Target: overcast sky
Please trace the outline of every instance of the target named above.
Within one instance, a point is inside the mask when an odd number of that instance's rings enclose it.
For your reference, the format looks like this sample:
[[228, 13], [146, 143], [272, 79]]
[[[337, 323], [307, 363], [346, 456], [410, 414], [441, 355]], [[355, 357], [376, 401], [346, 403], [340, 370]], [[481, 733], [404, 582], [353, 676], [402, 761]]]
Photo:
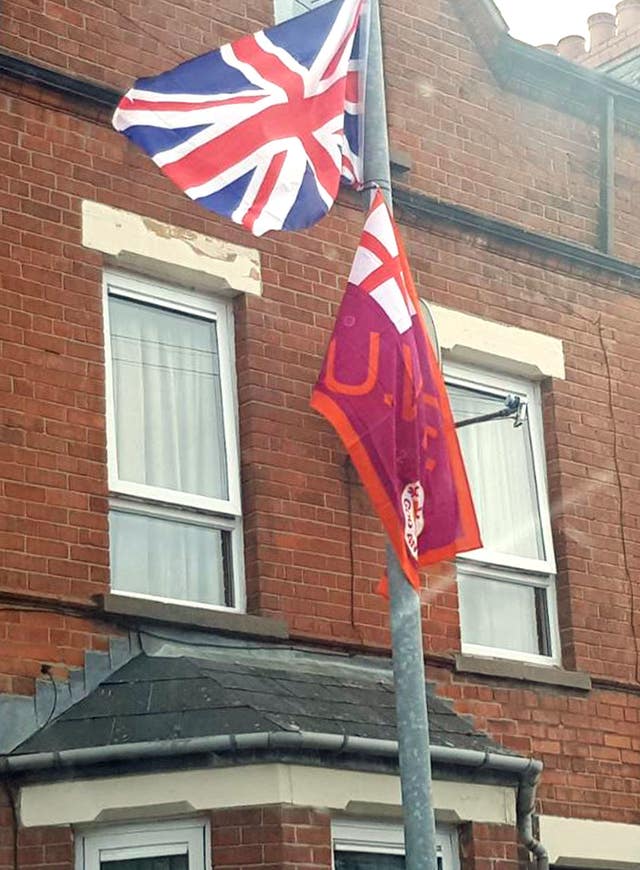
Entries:
[[572, 34], [588, 35], [587, 19], [592, 13], [605, 11], [615, 13], [616, 0], [537, 0], [533, 3], [522, 0], [495, 0], [510, 29], [511, 35], [518, 39], [534, 44], [556, 43], [561, 37]]

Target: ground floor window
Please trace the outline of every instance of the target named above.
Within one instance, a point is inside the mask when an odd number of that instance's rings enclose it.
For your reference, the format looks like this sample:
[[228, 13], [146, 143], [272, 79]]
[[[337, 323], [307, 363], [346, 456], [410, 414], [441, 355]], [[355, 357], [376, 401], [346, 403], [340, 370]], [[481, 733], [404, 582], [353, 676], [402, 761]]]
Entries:
[[76, 870], [207, 870], [211, 869], [208, 825], [203, 821], [193, 820], [177, 821], [169, 821], [101, 828], [82, 833], [76, 839]]
[[[334, 870], [405, 870], [404, 848], [404, 834], [402, 825], [371, 821], [356, 821], [339, 819], [332, 822]], [[438, 826], [436, 833], [438, 870], [459, 870], [458, 838], [456, 829], [449, 826]]]

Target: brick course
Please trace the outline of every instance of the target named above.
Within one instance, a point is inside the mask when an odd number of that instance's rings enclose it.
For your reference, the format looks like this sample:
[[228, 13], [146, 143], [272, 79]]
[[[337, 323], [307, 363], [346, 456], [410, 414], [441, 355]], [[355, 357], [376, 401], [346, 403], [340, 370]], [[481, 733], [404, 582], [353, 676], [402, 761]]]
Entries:
[[218, 811], [212, 815], [212, 845], [214, 866], [223, 870], [248, 870], [252, 867], [259, 867], [265, 870], [328, 870], [332, 867], [330, 817], [326, 812], [282, 805], [269, 807]]
[[39, 870], [71, 870], [74, 861], [73, 838], [71, 828], [67, 826], [57, 827], [47, 827], [19, 828], [17, 835], [17, 849], [15, 842], [16, 833], [14, 829], [13, 818], [7, 793], [4, 789], [0, 789], [0, 870], [14, 870], [18, 867], [23, 868], [39, 868]]
[[506, 826], [473, 823], [463, 826], [460, 835], [460, 848], [461, 870], [514, 870], [523, 865], [519, 864], [519, 848], [513, 828]]

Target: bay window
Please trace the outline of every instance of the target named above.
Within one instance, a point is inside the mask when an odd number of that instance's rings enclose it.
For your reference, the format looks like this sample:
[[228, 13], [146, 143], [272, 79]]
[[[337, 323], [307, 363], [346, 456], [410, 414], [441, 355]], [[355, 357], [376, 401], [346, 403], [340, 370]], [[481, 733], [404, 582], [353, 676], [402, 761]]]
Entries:
[[[404, 844], [404, 832], [401, 824], [363, 820], [337, 819], [332, 822], [333, 856], [333, 870], [405, 870]], [[438, 825], [436, 831], [437, 870], [459, 870], [460, 865], [459, 858], [457, 830], [453, 827]]]
[[168, 821], [131, 824], [80, 832], [76, 838], [76, 870], [210, 870], [210, 835], [207, 823], [194, 820], [170, 820]]

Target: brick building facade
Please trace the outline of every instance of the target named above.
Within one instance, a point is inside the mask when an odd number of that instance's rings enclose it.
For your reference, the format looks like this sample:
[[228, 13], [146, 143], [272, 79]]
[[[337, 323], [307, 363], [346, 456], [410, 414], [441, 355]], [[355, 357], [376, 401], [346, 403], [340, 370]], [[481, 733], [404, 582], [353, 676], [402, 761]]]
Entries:
[[[109, 125], [113, 106], [134, 78], [160, 71], [292, 12], [270, 1], [6, 0], [0, 14], [1, 569], [0, 580], [0, 867], [67, 870], [117, 862], [196, 868], [319, 870], [401, 866], [400, 800], [393, 735], [387, 606], [373, 591], [384, 562], [384, 538], [332, 430], [307, 406], [363, 221], [362, 202], [346, 194], [325, 220], [308, 232], [257, 239], [195, 207]], [[637, 608], [640, 559], [637, 435], [640, 418], [640, 91], [632, 77], [636, 23], [608, 41], [625, 45], [621, 76], [603, 48], [604, 73], [580, 56], [562, 57], [513, 41], [491, 0], [425, 0], [417, 4], [381, 4], [395, 205], [419, 290], [432, 303], [456, 415], [494, 408], [515, 391], [528, 402], [529, 420], [518, 430], [503, 422], [464, 436], [463, 446], [483, 528], [486, 550], [425, 575], [421, 609], [434, 731], [435, 796], [443, 870], [505, 870], [530, 866], [636, 867], [640, 853], [640, 663]], [[634, 23], [635, 0], [622, 0], [621, 21]]]

